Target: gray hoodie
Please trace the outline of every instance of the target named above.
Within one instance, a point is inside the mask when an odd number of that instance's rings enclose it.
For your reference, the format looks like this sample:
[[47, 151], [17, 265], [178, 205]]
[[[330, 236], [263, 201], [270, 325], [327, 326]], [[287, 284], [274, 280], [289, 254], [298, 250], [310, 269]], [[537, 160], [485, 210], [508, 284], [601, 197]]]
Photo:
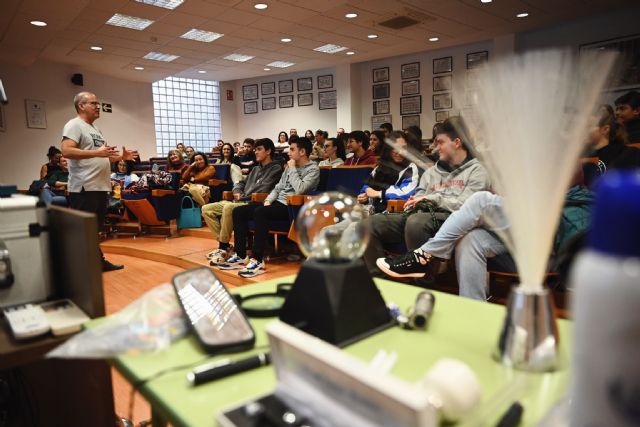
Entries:
[[293, 167], [289, 167], [285, 169], [279, 182], [265, 200], [271, 203], [278, 201], [287, 206], [287, 198], [289, 195], [302, 194], [315, 190], [319, 182], [320, 174], [319, 166], [314, 162], [311, 161], [301, 168]]
[[456, 168], [450, 168], [446, 163], [439, 161], [433, 166], [424, 172], [419, 182], [415, 197], [426, 196], [426, 198], [437, 203], [439, 208], [452, 212], [458, 210], [465, 201], [469, 197], [475, 192], [490, 189], [490, 181], [487, 173], [484, 167], [479, 163], [477, 159], [472, 158]]
[[248, 175], [246, 180], [240, 181], [233, 186], [233, 193], [241, 193], [240, 200], [243, 201], [249, 201], [252, 193], [263, 193], [271, 191], [281, 177], [283, 171], [280, 163], [278, 162], [272, 161], [264, 166], [258, 164], [252, 168]]

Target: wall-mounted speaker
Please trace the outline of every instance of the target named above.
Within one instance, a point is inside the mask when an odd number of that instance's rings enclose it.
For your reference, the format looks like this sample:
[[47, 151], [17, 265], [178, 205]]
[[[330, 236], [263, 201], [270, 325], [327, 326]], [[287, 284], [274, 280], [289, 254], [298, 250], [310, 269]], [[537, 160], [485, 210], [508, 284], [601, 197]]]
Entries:
[[79, 86], [83, 86], [83, 75], [78, 73], [74, 74], [73, 74], [71, 78], [71, 82], [75, 85]]

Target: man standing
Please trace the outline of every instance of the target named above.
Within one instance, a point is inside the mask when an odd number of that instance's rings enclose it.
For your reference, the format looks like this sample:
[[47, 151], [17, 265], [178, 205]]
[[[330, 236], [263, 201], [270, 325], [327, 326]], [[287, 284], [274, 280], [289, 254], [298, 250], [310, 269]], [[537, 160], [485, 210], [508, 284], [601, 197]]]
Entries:
[[[110, 177], [110, 164], [123, 160], [133, 160], [138, 154], [136, 150], [128, 151], [124, 147], [121, 155], [114, 146], [108, 146], [100, 130], [96, 128], [93, 124], [100, 116], [101, 105], [98, 101], [95, 94], [87, 92], [80, 92], [74, 98], [74, 105], [78, 116], [70, 120], [64, 127], [61, 149], [63, 156], [69, 160], [69, 177], [68, 186], [70, 207], [76, 209], [96, 214], [98, 227], [102, 226], [107, 210], [108, 195], [111, 190]], [[113, 264], [106, 260], [101, 252], [103, 272], [121, 269], [125, 266]]]
[[282, 175], [282, 169], [280, 163], [272, 161], [272, 156], [275, 151], [275, 147], [272, 140], [266, 138], [255, 141], [255, 154], [258, 165], [252, 168], [246, 180], [242, 180], [236, 183], [233, 188], [234, 201], [223, 201], [207, 204], [202, 207], [202, 215], [214, 238], [219, 241], [219, 247], [206, 255], [212, 266], [225, 263], [229, 257], [231, 246], [229, 242], [233, 228], [233, 222], [232, 213], [234, 209], [247, 204], [251, 198], [251, 194], [270, 192], [274, 187]]
[[[303, 194], [316, 189], [319, 182], [320, 171], [317, 164], [308, 159], [312, 149], [311, 141], [304, 137], [290, 142], [290, 146], [288, 166], [278, 183], [267, 197], [263, 204], [253, 203], [234, 209], [232, 214], [234, 227], [236, 254], [219, 267], [224, 270], [243, 269], [238, 273], [242, 277], [253, 277], [266, 272], [266, 268], [263, 258], [264, 248], [268, 235], [268, 222], [272, 220], [289, 220], [287, 201], [288, 195]], [[255, 224], [252, 259], [247, 259], [246, 247], [249, 223], [253, 219]]]

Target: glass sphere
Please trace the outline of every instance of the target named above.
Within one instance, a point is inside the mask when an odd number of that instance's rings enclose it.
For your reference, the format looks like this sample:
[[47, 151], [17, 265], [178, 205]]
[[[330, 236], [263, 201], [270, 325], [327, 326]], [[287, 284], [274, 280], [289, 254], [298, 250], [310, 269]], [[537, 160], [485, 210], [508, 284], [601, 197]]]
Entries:
[[320, 195], [307, 203], [301, 208], [296, 221], [296, 230], [299, 240], [299, 246], [304, 255], [311, 258], [333, 262], [341, 262], [358, 259], [363, 255], [369, 240], [368, 218], [368, 209], [356, 201], [353, 197], [338, 192], [328, 192]]

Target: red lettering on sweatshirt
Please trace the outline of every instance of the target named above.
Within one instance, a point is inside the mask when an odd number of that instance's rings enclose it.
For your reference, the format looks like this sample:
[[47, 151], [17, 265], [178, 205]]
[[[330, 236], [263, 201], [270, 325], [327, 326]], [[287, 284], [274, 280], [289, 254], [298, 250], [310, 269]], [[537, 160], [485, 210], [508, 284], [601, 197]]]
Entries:
[[460, 179], [456, 179], [458, 180], [451, 180], [432, 185], [430, 189], [431, 192], [435, 192], [448, 188], [453, 187], [464, 188], [465, 184], [464, 180]]

